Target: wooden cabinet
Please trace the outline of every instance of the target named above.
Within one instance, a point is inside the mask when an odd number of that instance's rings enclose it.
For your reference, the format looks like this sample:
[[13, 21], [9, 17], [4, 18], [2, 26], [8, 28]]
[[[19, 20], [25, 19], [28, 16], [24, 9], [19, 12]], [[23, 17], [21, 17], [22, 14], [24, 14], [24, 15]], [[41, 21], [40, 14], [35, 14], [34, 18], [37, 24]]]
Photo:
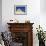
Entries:
[[33, 29], [32, 25], [34, 24], [32, 23], [6, 23], [10, 26], [8, 27], [9, 29], [10, 32], [11, 30], [12, 36], [13, 41], [20, 43], [24, 44], [21, 46], [33, 46], [33, 30], [31, 29]]

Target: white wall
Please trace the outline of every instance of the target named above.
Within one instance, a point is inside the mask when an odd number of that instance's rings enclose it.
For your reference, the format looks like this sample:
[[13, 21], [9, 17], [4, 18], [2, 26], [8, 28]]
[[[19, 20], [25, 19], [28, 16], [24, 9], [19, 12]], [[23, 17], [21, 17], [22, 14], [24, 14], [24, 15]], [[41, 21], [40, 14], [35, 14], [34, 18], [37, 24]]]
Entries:
[[[21, 0], [17, 1], [19, 0], [2, 0], [2, 18], [3, 26], [5, 26], [7, 22], [8, 22], [8, 20], [12, 19], [16, 19], [20, 21], [18, 22], [23, 22], [27, 19], [28, 19], [32, 22], [36, 23], [40, 23], [39, 22], [40, 17], [39, 19], [40, 11], [40, 0], [34, 0], [36, 1], [32, 0], [27, 0], [29, 1], [25, 0], [27, 1]], [[24, 5], [22, 4], [27, 5], [27, 15], [14, 15], [14, 5], [19, 5], [17, 4]], [[5, 27], [3, 28], [7, 29]], [[26, 19], [25, 20], [25, 18], [26, 18]], [[37, 20], [38, 20], [38, 21], [37, 22]]]
[[45, 14], [46, 12], [46, 0], [40, 0], [40, 6], [41, 12]]
[[46, 0], [40, 0], [40, 23], [43, 28], [44, 31], [46, 31], [46, 20], [45, 22], [46, 18]]

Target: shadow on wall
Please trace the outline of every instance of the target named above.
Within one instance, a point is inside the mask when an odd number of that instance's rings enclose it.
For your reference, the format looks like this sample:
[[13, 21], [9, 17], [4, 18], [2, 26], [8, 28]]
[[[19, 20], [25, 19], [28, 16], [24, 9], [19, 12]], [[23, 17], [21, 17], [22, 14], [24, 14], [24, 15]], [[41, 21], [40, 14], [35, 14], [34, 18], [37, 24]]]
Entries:
[[2, 0], [0, 0], [0, 31], [2, 31]]
[[46, 14], [46, 0], [40, 0], [40, 11], [45, 14]]

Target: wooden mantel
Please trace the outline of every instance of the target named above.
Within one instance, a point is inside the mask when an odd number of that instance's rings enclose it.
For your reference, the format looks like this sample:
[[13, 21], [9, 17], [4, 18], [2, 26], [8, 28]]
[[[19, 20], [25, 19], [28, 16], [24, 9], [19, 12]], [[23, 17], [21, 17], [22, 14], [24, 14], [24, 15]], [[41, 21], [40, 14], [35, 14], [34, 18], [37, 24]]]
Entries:
[[[29, 33], [27, 35], [29, 36], [24, 38], [26, 39], [24, 44], [26, 44], [22, 46], [33, 46], [33, 29], [32, 31], [33, 27], [31, 26], [35, 23], [6, 23], [9, 25], [8, 29], [9, 27], [9, 31], [13, 32], [12, 33], [20, 32], [24, 32], [27, 33], [25, 32]], [[14, 36], [14, 38], [15, 38], [15, 37]], [[27, 42], [26, 43], [26, 41], [27, 41]]]

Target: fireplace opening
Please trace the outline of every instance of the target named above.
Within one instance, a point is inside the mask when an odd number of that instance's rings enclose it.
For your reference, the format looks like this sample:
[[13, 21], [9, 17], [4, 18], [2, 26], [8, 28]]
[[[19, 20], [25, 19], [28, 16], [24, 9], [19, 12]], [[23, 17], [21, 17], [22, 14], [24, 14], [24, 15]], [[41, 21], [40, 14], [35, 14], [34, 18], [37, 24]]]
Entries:
[[15, 46], [28, 46], [28, 32], [12, 32], [12, 39], [13, 43], [11, 44], [15, 43]]

